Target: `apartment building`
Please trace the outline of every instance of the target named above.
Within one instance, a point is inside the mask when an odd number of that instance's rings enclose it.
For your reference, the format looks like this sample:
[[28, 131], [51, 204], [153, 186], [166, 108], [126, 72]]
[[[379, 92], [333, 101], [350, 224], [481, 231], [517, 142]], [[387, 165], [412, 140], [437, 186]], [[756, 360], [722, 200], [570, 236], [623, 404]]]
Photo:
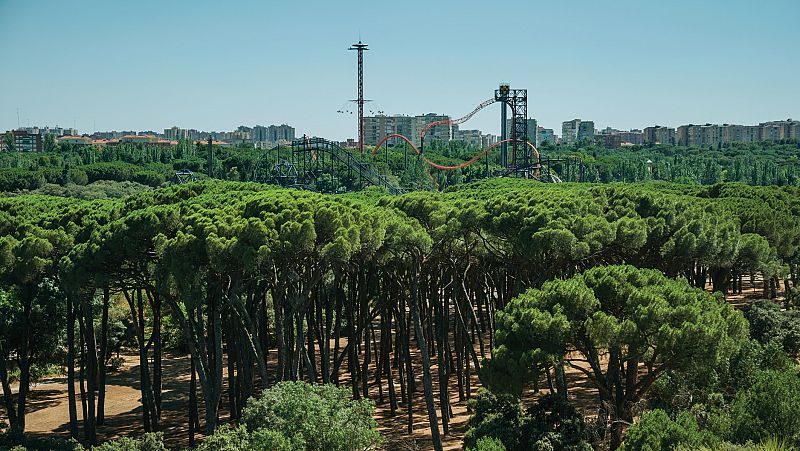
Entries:
[[[392, 116], [382, 115], [364, 117], [364, 137], [365, 145], [376, 145], [387, 136], [391, 134], [397, 134], [405, 136], [416, 146], [421, 145], [420, 132], [428, 125], [434, 122], [449, 120], [450, 116], [431, 113], [422, 115], [412, 116], [396, 115]], [[459, 127], [448, 124], [439, 124], [429, 129], [426, 134], [426, 144], [437, 140], [447, 142], [453, 139]]]
[[537, 127], [536, 141], [536, 145], [539, 146], [545, 142], [549, 142], [551, 144], [557, 144], [557, 139], [554, 133], [553, 129], [549, 129], [541, 127]]
[[[23, 129], [21, 130], [17, 130], [6, 132], [13, 134], [14, 151], [30, 152], [41, 152], [43, 149], [43, 139], [41, 134], [37, 133], [32, 133]], [[0, 136], [0, 139], [3, 143], [3, 151], [9, 150], [6, 146], [6, 140], [5, 136]]]
[[736, 125], [730, 124], [723, 124], [723, 142], [757, 142], [761, 140], [761, 126], [756, 126]]
[[642, 142], [645, 143], [659, 144], [674, 145], [676, 142], [676, 130], [673, 128], [657, 125], [655, 126], [647, 127], [643, 130], [642, 137]]
[[586, 140], [593, 141], [595, 134], [594, 121], [586, 121], [579, 119], [574, 119], [562, 123], [562, 144], [571, 145]]
[[[529, 118], [526, 120], [527, 124], [527, 138], [529, 142], [536, 144], [537, 133], [538, 125], [537, 120], [533, 118]], [[513, 124], [512, 119], [507, 119], [506, 124], [507, 131], [509, 139], [511, 137]]]
[[581, 119], [575, 119], [570, 121], [566, 121], [562, 123], [562, 131], [561, 142], [566, 145], [574, 145], [578, 140], [578, 131], [581, 123]]

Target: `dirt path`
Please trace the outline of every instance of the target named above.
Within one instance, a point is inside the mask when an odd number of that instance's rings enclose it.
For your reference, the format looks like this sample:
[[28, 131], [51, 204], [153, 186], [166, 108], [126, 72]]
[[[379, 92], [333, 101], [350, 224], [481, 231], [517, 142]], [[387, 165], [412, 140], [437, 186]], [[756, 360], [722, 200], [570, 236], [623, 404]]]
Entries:
[[[144, 433], [140, 400], [138, 356], [131, 353], [124, 355], [125, 363], [120, 372], [109, 374], [106, 398], [106, 424], [98, 427], [98, 441], [104, 441], [125, 436], [138, 436]], [[384, 403], [379, 403], [379, 390], [374, 379], [370, 380], [370, 396], [376, 403], [375, 417], [388, 446], [394, 449], [422, 450], [431, 448], [430, 432], [421, 380], [421, 366], [415, 366], [417, 388], [413, 400], [414, 433], [407, 434], [407, 409], [401, 404], [396, 414], [392, 416], [388, 398], [388, 383], [383, 380]], [[162, 429], [166, 443], [171, 447], [179, 447], [188, 445], [188, 427], [187, 423], [189, 371], [189, 360], [187, 356], [168, 355], [163, 359], [164, 377]], [[37, 384], [30, 392], [30, 402], [26, 421], [26, 431], [33, 436], [56, 436], [68, 437], [69, 418], [67, 388], [64, 377]], [[463, 436], [469, 415], [466, 398], [460, 401], [456, 377], [450, 377], [450, 392], [453, 416], [450, 420], [450, 434], [443, 437], [444, 448], [449, 451], [462, 449]], [[587, 409], [593, 408], [594, 390], [578, 371], [573, 370], [566, 372], [574, 389], [571, 396], [575, 402]], [[228, 413], [224, 394], [220, 416], [223, 422], [227, 420]], [[473, 397], [480, 384], [477, 375], [473, 373], [471, 384]], [[348, 374], [343, 373], [340, 378], [341, 386], [349, 386]], [[83, 417], [79, 398], [77, 406], [79, 425]], [[434, 381], [435, 400], [438, 408], [438, 390]], [[0, 408], [0, 420], [4, 420], [4, 411]], [[435, 380], [437, 368], [434, 364], [432, 370]], [[275, 369], [275, 362], [271, 360], [268, 365]], [[76, 393], [80, 393], [77, 382]]]

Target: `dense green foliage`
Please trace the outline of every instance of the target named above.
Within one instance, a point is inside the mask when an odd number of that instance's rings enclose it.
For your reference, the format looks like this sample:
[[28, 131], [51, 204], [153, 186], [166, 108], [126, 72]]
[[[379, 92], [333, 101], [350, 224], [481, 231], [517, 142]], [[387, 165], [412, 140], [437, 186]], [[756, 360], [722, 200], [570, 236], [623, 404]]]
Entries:
[[[607, 149], [596, 145], [556, 146], [546, 143], [541, 146], [542, 161], [552, 168], [563, 181], [622, 182], [664, 181], [692, 184], [710, 185], [722, 182], [738, 182], [754, 185], [800, 185], [799, 142], [761, 142], [757, 143], [730, 143], [718, 148], [706, 148], [654, 145]], [[6, 152], [0, 155], [0, 192], [37, 189], [47, 184], [73, 184], [82, 185], [100, 180], [135, 182], [154, 187], [175, 180], [175, 171], [187, 169], [204, 179], [208, 172], [205, 145], [181, 140], [177, 145], [165, 147], [143, 144], [121, 144], [103, 147], [45, 143], [45, 153]], [[364, 155], [353, 154], [353, 158], [371, 166], [379, 173], [386, 174], [392, 182], [408, 189], [422, 189], [443, 188], [502, 174], [498, 151], [492, 152], [474, 164], [459, 170], [444, 171], [433, 169], [424, 164], [409, 146], [399, 140], [378, 150], [371, 156], [372, 148]], [[291, 149], [267, 151], [242, 145], [235, 147], [214, 147], [214, 178], [236, 181], [266, 181], [274, 163], [291, 159]], [[424, 147], [425, 156], [438, 164], [457, 165], [470, 160], [483, 151], [479, 147], [458, 141], [449, 142], [433, 141]], [[361, 188], [359, 181], [350, 173], [323, 174], [310, 188], [329, 193]]]
[[783, 312], [778, 304], [765, 300], [752, 305], [744, 314], [750, 325], [750, 333], [754, 339], [763, 344], [774, 343], [788, 354], [796, 357], [800, 352], [800, 311], [794, 309]]
[[629, 266], [601, 266], [569, 279], [547, 282], [539, 289], [531, 289], [511, 301], [497, 316], [497, 344], [492, 359], [486, 367], [489, 387], [496, 390], [507, 390], [519, 397], [526, 383], [540, 380], [540, 373], [554, 368], [556, 391], [566, 399], [568, 388], [563, 371], [565, 365], [583, 372], [598, 390], [599, 404], [605, 406], [612, 422], [612, 448], [618, 447], [622, 437], [622, 422], [632, 422], [634, 418], [630, 406], [641, 401], [661, 374], [667, 371], [678, 373], [716, 366], [734, 352], [747, 335], [747, 322], [726, 303], [705, 291], [690, 286], [686, 281], [666, 278], [660, 271], [639, 269]]
[[339, 451], [368, 449], [379, 442], [380, 437], [376, 430], [377, 424], [373, 418], [374, 404], [371, 400], [350, 400], [351, 394], [346, 388], [338, 388], [331, 384], [321, 385], [312, 385], [301, 382], [287, 382], [277, 384], [272, 388], [264, 391], [259, 398], [250, 398], [243, 412], [242, 421], [251, 432], [266, 429], [278, 432], [296, 447], [300, 447], [311, 450], [324, 450]]
[[167, 451], [163, 443], [163, 435], [160, 433], [148, 433], [140, 438], [123, 438], [113, 441], [105, 443], [99, 446], [90, 448], [95, 451]]
[[568, 155], [580, 157], [585, 165], [585, 181], [596, 182], [639, 182], [653, 180], [709, 185], [722, 182], [740, 182], [752, 185], [790, 185], [797, 186], [800, 182], [800, 161], [798, 157], [800, 143], [790, 141], [743, 143], [728, 143], [716, 148], [710, 148], [657, 145], [634, 146], [610, 149], [595, 145], [573, 147], [544, 145], [539, 151], [552, 157]]
[[475, 398], [468, 401], [473, 414], [468, 423], [464, 443], [465, 449], [489, 447], [496, 445], [492, 442], [481, 445], [486, 439], [496, 439], [506, 450], [532, 450], [543, 451], [556, 449], [567, 451], [583, 451], [593, 449], [589, 444], [590, 433], [587, 429], [583, 418], [570, 403], [558, 396], [545, 395], [523, 413], [518, 397], [507, 394], [496, 394], [481, 388]]
[[785, 448], [800, 446], [800, 420], [797, 415], [800, 404], [800, 379], [796, 369], [782, 371], [761, 371], [751, 386], [738, 392], [730, 404], [696, 404], [691, 410], [682, 410], [672, 418], [663, 410], [657, 409], [647, 413], [629, 429], [624, 450], [670, 450], [678, 448], [689, 449], [722, 449], [729, 443], [741, 445], [775, 442], [785, 444]]
[[[244, 420], [247, 400], [276, 380], [346, 384], [353, 399], [370, 398], [396, 414], [405, 409], [410, 430], [414, 429], [414, 393], [422, 392], [435, 447], [449, 427], [451, 396], [466, 399], [474, 390], [472, 379], [491, 352], [500, 360], [512, 337], [501, 329], [521, 323], [528, 305], [558, 333], [542, 337], [520, 334], [519, 348], [542, 351], [507, 360], [535, 364], [516, 374], [530, 378], [559, 368], [558, 350], [616, 348], [620, 364], [653, 362], [653, 371], [673, 378], [676, 387], [695, 387], [700, 365], [713, 365], [714, 386], [707, 389], [709, 396], [739, 376], [731, 362], [743, 355], [748, 359], [741, 369], [755, 382], [757, 362], [778, 361], [776, 343], [736, 345], [747, 325], [720, 300], [755, 281], [768, 299], [796, 284], [800, 230], [800, 196], [797, 188], [724, 184], [708, 186], [652, 183], [640, 185], [543, 184], [525, 180], [497, 179], [454, 187], [444, 192], [418, 192], [392, 197], [373, 190], [343, 195], [327, 195], [249, 183], [207, 181], [138, 192], [124, 198], [88, 200], [37, 195], [0, 198], [0, 287], [4, 320], [18, 334], [0, 339], [5, 372], [29, 375], [34, 367], [59, 362], [74, 370], [83, 349], [86, 374], [84, 440], [91, 443], [102, 422], [103, 362], [115, 345], [114, 330], [126, 330], [115, 311], [127, 311], [131, 345], [138, 353], [143, 425], [148, 432], [160, 430], [164, 348], [179, 343], [190, 353], [198, 393], [187, 414], [192, 428], [202, 423], [209, 435], [217, 429], [222, 400], [233, 421]], [[24, 431], [25, 396], [11, 397], [7, 374], [1, 374], [9, 426]], [[632, 401], [655, 385], [666, 406], [677, 404], [668, 387], [642, 374], [630, 396]], [[77, 393], [70, 394], [70, 432], [77, 437]], [[33, 337], [45, 336], [59, 355], [39, 351]], [[599, 375], [620, 383], [619, 373], [602, 370]], [[689, 287], [705, 288], [711, 279], [716, 296]], [[681, 323], [682, 316], [698, 323], [694, 328]], [[623, 345], [641, 337], [633, 349]], [[229, 384], [222, 385], [225, 364]]]

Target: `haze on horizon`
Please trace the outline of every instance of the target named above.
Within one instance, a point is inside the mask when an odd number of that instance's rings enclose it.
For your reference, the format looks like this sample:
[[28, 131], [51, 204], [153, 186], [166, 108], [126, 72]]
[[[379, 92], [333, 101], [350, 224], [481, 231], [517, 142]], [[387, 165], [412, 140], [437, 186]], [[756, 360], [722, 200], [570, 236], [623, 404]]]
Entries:
[[[355, 1], [263, 2], [156, 1], [116, 2], [89, 0], [66, 3], [53, 0], [37, 2], [0, 0], [0, 53], [4, 58], [0, 74], [0, 131], [14, 128], [28, 125], [76, 127], [81, 133], [99, 130], [162, 130], [171, 126], [220, 131], [244, 125], [289, 123], [302, 133], [336, 139], [353, 138], [357, 136], [355, 115], [336, 113], [343, 108], [356, 109], [346, 101], [356, 97], [356, 55], [346, 49], [360, 38], [371, 47], [365, 55], [365, 96], [373, 101], [367, 110], [410, 115], [432, 112], [461, 116], [491, 95], [500, 81], [529, 90], [529, 112], [543, 126], [560, 131], [561, 122], [576, 117], [594, 121], [598, 129], [610, 126], [620, 129], [705, 122], [751, 124], [800, 116], [800, 57], [800, 1], [770, 0], [755, 3], [744, 0], [675, 1], [668, 4], [655, 1], [573, 2], [429, 2], [415, 0], [401, 3]], [[463, 126], [497, 134], [500, 119], [491, 107]]]

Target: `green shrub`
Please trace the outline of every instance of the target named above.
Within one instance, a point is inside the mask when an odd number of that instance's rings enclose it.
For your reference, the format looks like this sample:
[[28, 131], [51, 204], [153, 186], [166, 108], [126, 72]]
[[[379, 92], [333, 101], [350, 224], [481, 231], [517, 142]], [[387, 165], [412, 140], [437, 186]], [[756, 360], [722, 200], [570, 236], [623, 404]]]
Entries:
[[74, 168], [73, 169], [69, 169], [68, 174], [69, 181], [77, 185], [86, 185], [88, 182], [88, 177], [85, 171], [80, 169]]
[[585, 426], [583, 418], [569, 402], [555, 395], [546, 395], [539, 399], [533, 406], [523, 413], [518, 399], [511, 394], [497, 394], [482, 388], [469, 404], [474, 413], [468, 421], [463, 447], [477, 449], [481, 440], [491, 438], [500, 442], [507, 450], [591, 450], [591, 446], [585, 441]]
[[721, 442], [719, 438], [708, 432], [700, 429], [694, 416], [689, 411], [683, 411], [673, 421], [664, 410], [656, 409], [645, 414], [629, 429], [622, 450], [627, 451], [671, 451], [681, 446], [690, 449], [699, 449], [705, 447], [713, 449]]
[[117, 440], [107, 442], [95, 447], [91, 447], [92, 451], [165, 451], [168, 449], [164, 446], [162, 433], [145, 433], [142, 437], [137, 439], [125, 437]]
[[41, 437], [21, 436], [9, 433], [0, 434], [0, 450], [23, 451], [28, 450], [83, 451], [84, 449], [78, 442], [72, 439], [67, 439], [52, 437]]
[[520, 449], [524, 425], [528, 421], [520, 406], [519, 400], [515, 396], [504, 393], [497, 394], [488, 390], [480, 388], [475, 397], [469, 400], [468, 405], [473, 414], [468, 421], [464, 441], [464, 447], [468, 449], [476, 447], [479, 440], [486, 437], [490, 437], [501, 441], [508, 450]]
[[743, 443], [749, 440], [767, 440], [771, 438], [790, 441], [795, 443], [800, 441], [800, 396], [800, 378], [794, 370], [787, 371], [765, 371], [760, 374], [750, 389], [738, 393], [731, 407], [731, 441]]
[[780, 306], [776, 303], [769, 300], [763, 300], [753, 304], [744, 314], [750, 325], [750, 331], [752, 338], [763, 344], [774, 342], [783, 348], [788, 354], [797, 356], [800, 352], [800, 311], [796, 310], [781, 311]]
[[291, 451], [304, 448], [304, 443], [297, 441], [292, 441], [277, 431], [263, 429], [259, 429], [251, 433], [243, 425], [237, 428], [227, 427], [218, 428], [212, 436], [205, 439], [196, 449], [198, 451], [227, 451], [260, 450]]
[[498, 439], [490, 437], [483, 437], [477, 441], [474, 448], [468, 448], [467, 451], [506, 451], [506, 449], [502, 442]]
[[254, 437], [278, 444], [279, 440], [273, 435], [257, 436], [258, 431], [265, 430], [279, 433], [293, 444], [302, 443], [306, 450], [357, 450], [368, 449], [380, 442], [380, 434], [376, 431], [377, 424], [373, 417], [374, 403], [370, 400], [350, 400], [350, 390], [346, 388], [339, 388], [332, 384], [316, 385], [303, 382], [282, 382], [269, 389], [265, 390], [259, 398], [250, 398], [243, 412], [243, 422]]

